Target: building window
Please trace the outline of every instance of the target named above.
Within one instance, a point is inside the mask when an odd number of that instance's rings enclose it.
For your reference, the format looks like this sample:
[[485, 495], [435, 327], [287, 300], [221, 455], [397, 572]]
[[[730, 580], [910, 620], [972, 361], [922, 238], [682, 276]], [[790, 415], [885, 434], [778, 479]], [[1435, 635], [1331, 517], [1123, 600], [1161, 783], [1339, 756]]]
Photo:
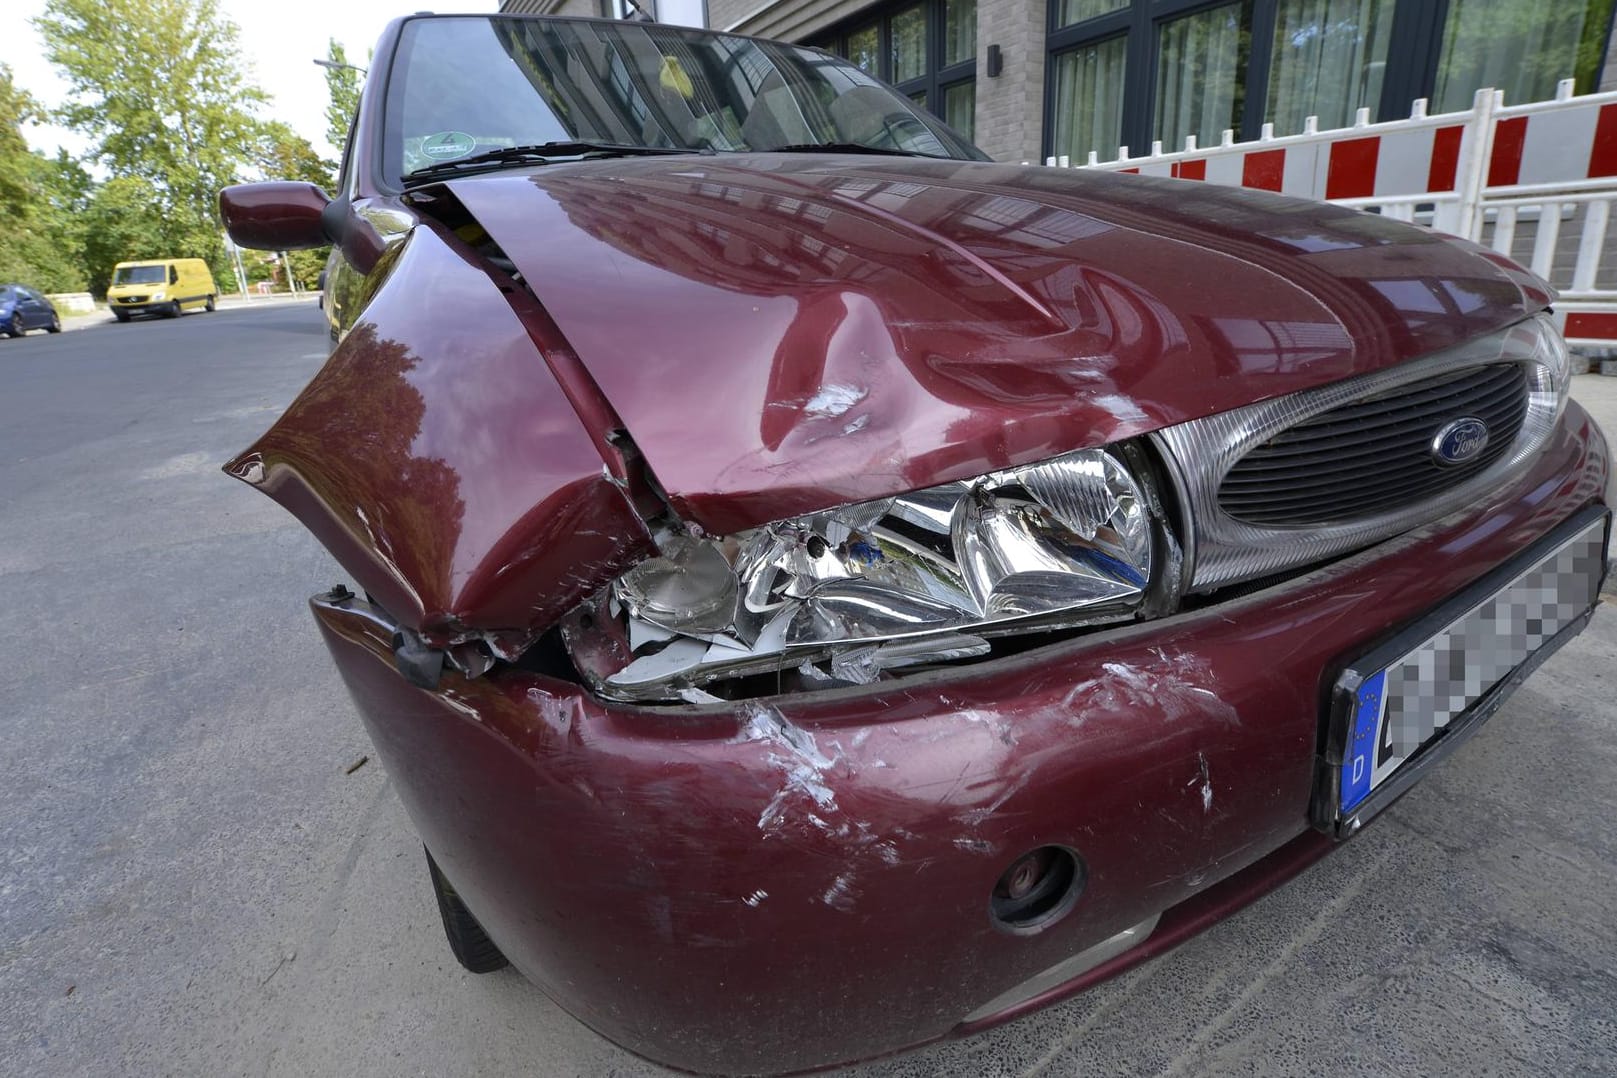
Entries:
[[1276, 135], [1300, 134], [1307, 116], [1317, 116], [1320, 129], [1348, 126], [1360, 107], [1377, 108], [1381, 98], [1394, 15], [1394, 0], [1282, 0], [1278, 7], [1270, 63], [1266, 119], [1274, 123]]
[[1103, 160], [1114, 155], [1122, 137], [1122, 111], [1126, 57], [1125, 38], [1115, 38], [1058, 54], [1055, 59], [1055, 85], [1053, 153], [1083, 161], [1092, 150]]
[[974, 138], [975, 83], [972, 79], [949, 86], [943, 92], [942, 117], [946, 124], [969, 140]]
[[1429, 98], [1432, 113], [1468, 109], [1478, 87], [1502, 88], [1509, 103], [1548, 99], [1560, 79], [1574, 77], [1579, 94], [1595, 91], [1609, 46], [1615, 0], [1047, 0], [1045, 154], [1084, 158], [1090, 150], [1111, 161], [1122, 144], [1138, 155], [1159, 139], [1167, 151], [1180, 150], [1190, 134], [1202, 145], [1216, 142], [1227, 128], [1243, 141], [1257, 138], [1264, 122], [1273, 122], [1278, 135], [1301, 133], [1307, 116], [1316, 116], [1322, 129], [1351, 125], [1357, 109], [1368, 108], [1377, 121], [1405, 117], [1414, 98]]
[[891, 82], [902, 83], [925, 77], [927, 70], [927, 23], [926, 14], [921, 5], [916, 5], [893, 16], [891, 20]]
[[976, 50], [977, 0], [944, 0], [944, 39], [943, 64], [947, 67], [961, 62], [974, 61]]
[[875, 23], [863, 29], [848, 35], [844, 49], [838, 51], [857, 66], [875, 77], [880, 77], [880, 60], [879, 27]]
[[1103, 15], [1122, 10], [1128, 6], [1130, 0], [1059, 0], [1059, 4], [1056, 25], [1062, 27], [1073, 25]]
[[1154, 132], [1170, 150], [1182, 147], [1186, 136], [1195, 135], [1200, 145], [1216, 144], [1225, 129], [1239, 130], [1244, 103], [1245, 77], [1251, 21], [1251, 0], [1224, 5], [1162, 23], [1159, 28], [1155, 119]]
[[888, 82], [915, 103], [927, 109], [969, 139], [974, 131], [976, 53], [976, 0], [915, 0], [876, 10], [874, 19], [868, 9], [855, 20], [811, 39], [810, 44], [841, 55], [868, 72]]
[[1507, 105], [1551, 98], [1560, 79], [1576, 78], [1578, 93], [1590, 92], [1597, 82], [1612, 12], [1612, 0], [1542, 0], [1533, 4], [1517, 0], [1449, 0], [1433, 101], [1438, 112], [1469, 109], [1476, 89], [1489, 86], [1504, 91]]

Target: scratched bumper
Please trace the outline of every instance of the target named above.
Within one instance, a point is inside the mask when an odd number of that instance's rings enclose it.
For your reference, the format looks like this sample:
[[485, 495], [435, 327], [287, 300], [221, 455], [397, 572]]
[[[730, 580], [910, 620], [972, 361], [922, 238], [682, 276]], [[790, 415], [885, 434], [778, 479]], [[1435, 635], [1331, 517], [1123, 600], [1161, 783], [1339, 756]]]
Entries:
[[[560, 1004], [612, 1040], [658, 1061], [700, 1072], [785, 1072], [855, 1060], [992, 1024], [1060, 997], [1167, 948], [1275, 886], [1330, 848], [1308, 825], [1325, 694], [1345, 660], [1451, 596], [1605, 495], [1609, 462], [1601, 436], [1575, 404], [1539, 463], [1484, 511], [1458, 515], [1264, 593], [1153, 623], [1063, 643], [1007, 659], [879, 685], [735, 705], [650, 709], [607, 705], [568, 682], [508, 668], [473, 682], [448, 673], [435, 693], [413, 688], [392, 669], [389, 625], [362, 601], [314, 601], [322, 631], [409, 813], [444, 871], [506, 956]], [[1009, 935], [990, 924], [988, 894], [1002, 871], [1025, 851], [1053, 843], [1077, 850], [1089, 873], [1083, 894], [1068, 915], [1034, 935]], [[1166, 910], [1154, 934], [1133, 950], [1033, 999], [963, 1025], [965, 1016], [1059, 961]]]

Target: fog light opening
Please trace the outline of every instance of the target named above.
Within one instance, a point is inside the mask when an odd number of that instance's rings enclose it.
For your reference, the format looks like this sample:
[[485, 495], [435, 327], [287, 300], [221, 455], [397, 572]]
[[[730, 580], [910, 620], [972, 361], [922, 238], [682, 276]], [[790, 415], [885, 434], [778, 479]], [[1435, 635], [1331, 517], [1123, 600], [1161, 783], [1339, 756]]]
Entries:
[[1085, 874], [1082, 861], [1073, 850], [1058, 846], [1043, 846], [1022, 855], [1007, 868], [995, 885], [990, 897], [990, 917], [996, 927], [1018, 934], [1038, 932], [1071, 910], [1083, 888]]

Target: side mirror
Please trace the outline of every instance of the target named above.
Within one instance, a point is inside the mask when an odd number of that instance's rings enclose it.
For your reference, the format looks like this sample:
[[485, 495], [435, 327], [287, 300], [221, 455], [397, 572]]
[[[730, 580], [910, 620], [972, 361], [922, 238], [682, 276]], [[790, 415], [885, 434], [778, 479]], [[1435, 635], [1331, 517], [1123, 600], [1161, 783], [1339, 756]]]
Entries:
[[269, 250], [294, 250], [322, 247], [332, 242], [324, 226], [322, 215], [331, 200], [312, 183], [282, 181], [229, 186], [221, 191], [219, 198], [221, 216], [232, 241], [241, 247]]

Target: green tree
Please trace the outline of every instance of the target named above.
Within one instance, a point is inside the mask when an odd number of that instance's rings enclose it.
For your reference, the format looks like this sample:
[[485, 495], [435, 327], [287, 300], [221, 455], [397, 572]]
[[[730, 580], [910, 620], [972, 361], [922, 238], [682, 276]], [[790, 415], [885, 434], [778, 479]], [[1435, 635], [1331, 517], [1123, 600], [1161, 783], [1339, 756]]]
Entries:
[[[319, 157], [310, 142], [281, 121], [271, 121], [263, 125], [264, 133], [258, 153], [257, 167], [267, 180], [299, 180], [312, 183], [329, 193], [334, 189], [334, 164]], [[311, 290], [316, 287], [319, 273], [329, 255], [329, 247], [315, 250], [293, 251], [286, 253], [292, 273], [300, 287]], [[279, 276], [266, 278], [284, 284]]]
[[42, 119], [44, 114], [35, 100], [24, 90], [16, 85], [10, 66], [0, 62], [0, 206], [11, 212], [28, 203], [35, 196], [26, 160], [31, 151], [22, 132], [22, 125]]
[[[162, 193], [154, 183], [141, 176], [118, 176], [98, 186], [84, 210], [83, 262], [93, 293], [104, 295], [114, 267], [118, 262], [175, 257], [183, 238], [184, 225], [162, 211]], [[228, 276], [220, 278], [215, 269], [216, 280], [234, 280]]]
[[[327, 141], [341, 152], [346, 140], [348, 130], [358, 107], [360, 96], [360, 73], [353, 65], [343, 67], [325, 67], [325, 78], [328, 90], [329, 101], [325, 111]], [[344, 47], [334, 38], [329, 38], [327, 60], [334, 64], [349, 65]]]
[[[216, 276], [227, 268], [216, 204], [218, 190], [238, 179], [262, 133], [255, 112], [268, 98], [246, 78], [237, 44], [237, 27], [220, 12], [217, 0], [48, 0], [44, 13], [33, 21], [45, 42], [48, 59], [61, 70], [72, 91], [69, 104], [57, 112], [59, 121], [95, 140], [91, 156], [102, 163], [113, 180], [139, 181], [164, 219], [160, 232], [168, 246], [150, 255], [203, 257], [214, 265]], [[123, 202], [136, 185], [131, 182], [95, 201], [103, 206]], [[148, 214], [140, 215], [140, 235], [150, 238]], [[97, 255], [91, 270], [98, 281], [105, 256]]]
[[0, 282], [21, 281], [47, 292], [80, 291], [86, 286], [79, 264], [82, 226], [77, 210], [81, 210], [89, 179], [64, 152], [54, 160], [30, 149], [22, 132], [23, 124], [44, 118], [44, 113], [29, 94], [16, 85], [10, 68], [0, 63], [0, 222], [4, 222], [0, 252]]
[[334, 185], [335, 163], [321, 158], [308, 140], [282, 121], [269, 121], [261, 125], [261, 136], [255, 152], [255, 165], [267, 180], [299, 180], [312, 183], [329, 193]]

